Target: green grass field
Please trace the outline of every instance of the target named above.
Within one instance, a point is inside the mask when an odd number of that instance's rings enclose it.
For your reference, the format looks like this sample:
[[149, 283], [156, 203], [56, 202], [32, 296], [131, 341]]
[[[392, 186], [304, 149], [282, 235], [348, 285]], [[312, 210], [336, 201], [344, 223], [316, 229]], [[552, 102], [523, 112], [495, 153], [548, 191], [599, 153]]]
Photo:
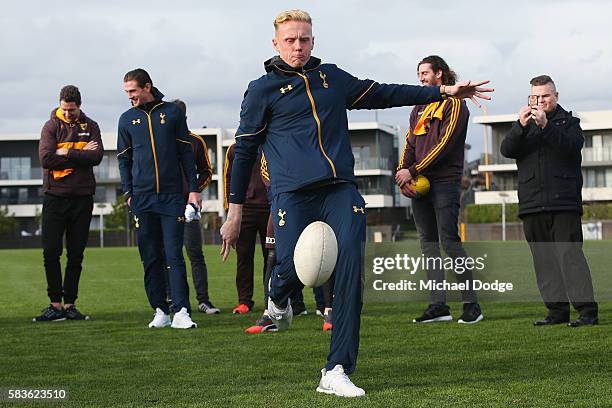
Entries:
[[[91, 321], [35, 324], [30, 321], [47, 303], [41, 250], [0, 250], [0, 351], [0, 388], [59, 388], [67, 390], [70, 398], [57, 406], [129, 407], [140, 406], [180, 407], [185, 406], [218, 406], [229, 407], [282, 406], [511, 407], [612, 407], [612, 336], [609, 266], [612, 262], [610, 242], [596, 242], [585, 246], [600, 300], [600, 326], [584, 328], [532, 327], [532, 320], [546, 315], [540, 302], [492, 300], [482, 302], [486, 320], [472, 327], [453, 323], [418, 325], [410, 323], [427, 305], [424, 301], [393, 302], [366, 296], [362, 318], [361, 344], [358, 368], [351, 378], [368, 393], [361, 400], [347, 400], [314, 392], [328, 351], [329, 333], [321, 332], [322, 318], [315, 316], [311, 293], [304, 291], [310, 315], [297, 317], [289, 332], [247, 336], [243, 331], [262, 311], [260, 283], [256, 288], [256, 312], [241, 317], [230, 314], [236, 300], [234, 280], [235, 257], [226, 264], [219, 262], [218, 247], [206, 247], [211, 298], [222, 310], [221, 315], [207, 316], [194, 312], [194, 320], [201, 326], [197, 330], [147, 329], [152, 314], [144, 293], [142, 268], [135, 248], [87, 249], [78, 307], [93, 317]], [[530, 255], [521, 243], [491, 243], [484, 250], [502, 252], [508, 259], [495, 268], [528, 286], [534, 285]], [[414, 243], [369, 247], [369, 257], [415, 249]], [[457, 318], [460, 304], [452, 301], [451, 309]], [[28, 403], [1, 402], [1, 406], [24, 406]], [[255, 278], [260, 281], [260, 267]]]

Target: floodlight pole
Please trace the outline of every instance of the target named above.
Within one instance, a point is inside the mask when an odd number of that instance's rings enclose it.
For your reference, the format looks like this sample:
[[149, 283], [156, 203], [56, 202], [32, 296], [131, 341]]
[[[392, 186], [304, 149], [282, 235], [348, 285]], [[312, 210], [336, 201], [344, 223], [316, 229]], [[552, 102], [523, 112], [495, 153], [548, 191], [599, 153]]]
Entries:
[[100, 210], [100, 231], [99, 229], [100, 235], [100, 248], [104, 248], [104, 228], [103, 211], [106, 206], [107, 205], [103, 203], [99, 203], [97, 206]]
[[506, 204], [505, 199], [503, 199], [502, 202], [502, 241], [506, 241]]
[[[488, 145], [489, 138], [488, 131], [488, 126], [485, 122], [484, 126], [484, 151], [485, 149], [484, 156], [485, 166], [489, 166]], [[485, 185], [486, 191], [490, 191], [490, 175], [489, 171], [485, 171]], [[483, 105], [483, 113], [485, 117], [488, 115], [487, 105]]]
[[501, 193], [498, 193], [501, 199], [502, 211], [502, 241], [506, 241], [506, 199], [508, 196], [508, 194], [504, 192], [499, 192]]

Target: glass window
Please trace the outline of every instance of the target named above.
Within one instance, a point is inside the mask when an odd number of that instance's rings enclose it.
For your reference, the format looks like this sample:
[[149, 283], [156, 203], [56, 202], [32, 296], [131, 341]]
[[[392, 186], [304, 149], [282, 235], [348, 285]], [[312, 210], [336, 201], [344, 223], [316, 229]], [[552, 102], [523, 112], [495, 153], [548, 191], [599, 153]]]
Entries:
[[33, 187], [4, 187], [0, 188], [0, 205], [30, 204], [38, 204], [42, 203], [42, 187], [31, 186]]
[[19, 180], [30, 179], [31, 169], [31, 157], [2, 157], [0, 160], [0, 179], [9, 180]]
[[94, 202], [100, 203], [101, 202], [106, 202], [106, 186], [96, 186], [94, 198]]

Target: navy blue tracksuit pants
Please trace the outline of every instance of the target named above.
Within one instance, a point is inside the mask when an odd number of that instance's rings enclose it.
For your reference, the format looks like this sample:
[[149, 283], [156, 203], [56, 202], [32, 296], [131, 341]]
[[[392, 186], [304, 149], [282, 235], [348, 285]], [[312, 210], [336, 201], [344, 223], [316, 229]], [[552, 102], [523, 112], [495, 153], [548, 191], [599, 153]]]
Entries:
[[335, 270], [335, 281], [333, 307], [333, 329], [326, 369], [330, 370], [340, 363], [348, 374], [354, 371], [359, 347], [360, 314], [362, 307], [363, 281], [363, 262], [365, 246], [366, 222], [365, 203], [354, 184], [346, 182], [317, 188], [277, 194], [272, 200], [272, 216], [276, 241], [276, 252], [277, 262], [272, 272], [271, 288], [270, 295], [275, 304], [285, 308], [289, 297], [303, 286], [297, 277], [293, 260], [294, 249], [299, 236], [306, 226], [315, 221], [324, 221], [334, 230], [338, 243], [338, 257]]
[[144, 269], [144, 277], [145, 289], [151, 308], [159, 308], [169, 315], [169, 306], [166, 300], [166, 286], [164, 270], [167, 264], [170, 282], [171, 294], [174, 310], [179, 312], [184, 306], [190, 314], [191, 310], [189, 299], [189, 290], [186, 275], [186, 268], [182, 250], [183, 246], [184, 216], [167, 215], [151, 211], [144, 211], [134, 215], [137, 222], [137, 234], [139, 250]]

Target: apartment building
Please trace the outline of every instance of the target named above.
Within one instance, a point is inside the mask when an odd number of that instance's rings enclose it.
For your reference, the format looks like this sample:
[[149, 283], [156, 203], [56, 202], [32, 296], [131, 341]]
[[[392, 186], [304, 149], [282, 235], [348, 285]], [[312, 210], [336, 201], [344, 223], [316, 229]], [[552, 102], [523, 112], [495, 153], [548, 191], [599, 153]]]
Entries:
[[[375, 221], [370, 223], [392, 223], [390, 219], [397, 219], [397, 214], [406, 214], [399, 208], [407, 205], [407, 200], [401, 199], [394, 182], [394, 171], [398, 162], [398, 153], [399, 129], [394, 127], [374, 122], [349, 123], [349, 129], [355, 160], [355, 173], [360, 190]], [[6, 133], [0, 135], [0, 206], [8, 208], [9, 214], [13, 214], [20, 220], [20, 229], [26, 233], [34, 233], [38, 227], [37, 218], [42, 210], [42, 171], [38, 157], [38, 141], [41, 136], [37, 133]], [[223, 204], [223, 168], [226, 150], [234, 141], [235, 129], [211, 128], [199, 128], [191, 130], [205, 139], [213, 169], [213, 177], [209, 186], [202, 194], [204, 212], [224, 218]], [[121, 194], [120, 178], [116, 156], [117, 133], [103, 133], [102, 137], [105, 149], [104, 157], [100, 165], [94, 168], [97, 181], [93, 218], [91, 228], [99, 229], [101, 215], [109, 214], [112, 210], [112, 205]]]

